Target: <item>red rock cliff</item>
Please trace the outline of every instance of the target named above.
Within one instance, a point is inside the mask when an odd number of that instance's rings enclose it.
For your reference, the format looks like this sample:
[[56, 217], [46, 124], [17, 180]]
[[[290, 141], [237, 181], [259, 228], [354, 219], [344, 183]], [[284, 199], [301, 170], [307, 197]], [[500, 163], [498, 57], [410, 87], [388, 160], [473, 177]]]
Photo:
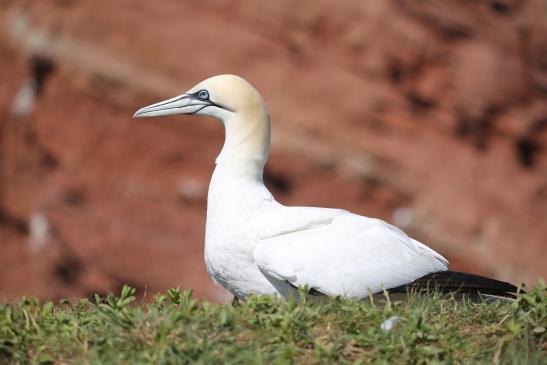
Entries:
[[547, 155], [547, 4], [543, 1], [375, 1], [303, 2], [203, 1], [197, 2], [122, 0], [108, 2], [63, 0], [47, 1], [0, 1], [0, 293], [4, 299], [29, 294], [53, 298], [82, 296], [116, 289], [125, 282], [149, 293], [175, 286], [195, 288], [198, 296], [223, 301], [227, 294], [212, 285], [202, 259], [207, 184], [224, 135], [219, 123], [190, 117], [135, 121], [130, 118], [138, 107], [180, 93], [202, 79], [218, 73], [236, 73], [250, 80], [266, 97], [273, 121], [273, 150], [266, 174], [269, 185], [281, 201], [288, 204], [334, 206], [394, 222], [451, 259], [454, 267], [529, 285], [547, 274]]

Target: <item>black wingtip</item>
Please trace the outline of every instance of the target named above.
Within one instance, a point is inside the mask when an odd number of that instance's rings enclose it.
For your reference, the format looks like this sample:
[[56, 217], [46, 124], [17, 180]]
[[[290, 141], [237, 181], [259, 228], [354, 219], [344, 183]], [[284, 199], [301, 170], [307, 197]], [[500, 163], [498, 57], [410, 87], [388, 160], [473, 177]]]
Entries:
[[[516, 299], [516, 295], [519, 291], [519, 288], [513, 284], [482, 276], [468, 273], [453, 271], [441, 271], [426, 275], [408, 284], [389, 289], [389, 292], [397, 293], [413, 291], [425, 291], [438, 290], [446, 293], [451, 292], [490, 295]], [[524, 292], [521, 288], [519, 292]]]

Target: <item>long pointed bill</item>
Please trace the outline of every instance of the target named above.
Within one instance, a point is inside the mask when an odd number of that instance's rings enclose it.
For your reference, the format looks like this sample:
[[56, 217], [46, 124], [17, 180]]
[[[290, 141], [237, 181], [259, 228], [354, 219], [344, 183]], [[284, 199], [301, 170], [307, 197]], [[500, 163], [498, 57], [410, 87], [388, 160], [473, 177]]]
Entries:
[[183, 94], [182, 95], [163, 101], [141, 108], [134, 114], [133, 118], [149, 117], [179, 114], [193, 114], [210, 105], [212, 105], [207, 101], [196, 99], [193, 95]]

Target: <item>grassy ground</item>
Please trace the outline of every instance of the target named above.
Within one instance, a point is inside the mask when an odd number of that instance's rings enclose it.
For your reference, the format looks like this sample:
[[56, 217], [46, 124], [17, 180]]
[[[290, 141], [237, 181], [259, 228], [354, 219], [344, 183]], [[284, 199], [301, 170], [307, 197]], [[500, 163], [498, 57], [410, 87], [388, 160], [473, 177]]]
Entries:
[[[88, 364], [207, 364], [216, 363], [239, 364], [279, 364], [292, 363], [315, 364], [332, 363], [423, 364], [473, 364], [477, 363], [524, 364], [547, 364], [547, 288], [543, 282], [527, 295], [522, 295], [513, 303], [470, 304], [435, 295], [413, 295], [403, 302], [383, 301], [374, 303], [332, 299], [324, 304], [283, 302], [266, 297], [253, 297], [246, 303], [226, 305], [192, 301], [189, 291], [170, 290], [166, 295], [158, 294], [152, 304], [135, 304], [134, 290], [126, 286], [119, 296], [96, 297], [94, 301], [82, 300], [78, 303], [40, 303], [33, 299], [23, 299], [18, 303], [0, 304], [0, 364]], [[380, 324], [394, 314], [402, 319], [389, 331], [383, 331]]]

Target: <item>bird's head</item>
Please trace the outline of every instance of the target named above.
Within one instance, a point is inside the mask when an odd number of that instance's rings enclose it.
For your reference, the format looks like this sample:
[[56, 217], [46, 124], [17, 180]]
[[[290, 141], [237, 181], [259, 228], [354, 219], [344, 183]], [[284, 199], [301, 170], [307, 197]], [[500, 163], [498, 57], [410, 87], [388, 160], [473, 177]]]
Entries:
[[134, 114], [134, 118], [149, 117], [166, 115], [183, 114], [205, 115], [214, 117], [222, 120], [226, 120], [239, 113], [255, 112], [265, 108], [263, 100], [261, 96], [253, 86], [241, 77], [233, 75], [219, 75], [207, 79], [199, 83], [183, 94], [173, 98], [166, 100], [141, 108]]
[[[141, 108], [134, 114], [134, 118], [181, 114], [204, 115], [214, 117], [222, 121], [226, 130], [226, 140], [221, 153], [216, 160], [217, 164], [223, 162], [227, 166], [233, 161], [238, 161], [239, 166], [251, 166], [248, 171], [256, 172], [256, 176], [261, 179], [262, 174], [261, 170], [267, 158], [270, 144], [270, 125], [268, 112], [262, 96], [252, 85], [242, 78], [234, 75], [222, 75], [209, 78], [199, 83], [186, 92], [176, 97]], [[247, 161], [246, 165], [240, 161]]]

